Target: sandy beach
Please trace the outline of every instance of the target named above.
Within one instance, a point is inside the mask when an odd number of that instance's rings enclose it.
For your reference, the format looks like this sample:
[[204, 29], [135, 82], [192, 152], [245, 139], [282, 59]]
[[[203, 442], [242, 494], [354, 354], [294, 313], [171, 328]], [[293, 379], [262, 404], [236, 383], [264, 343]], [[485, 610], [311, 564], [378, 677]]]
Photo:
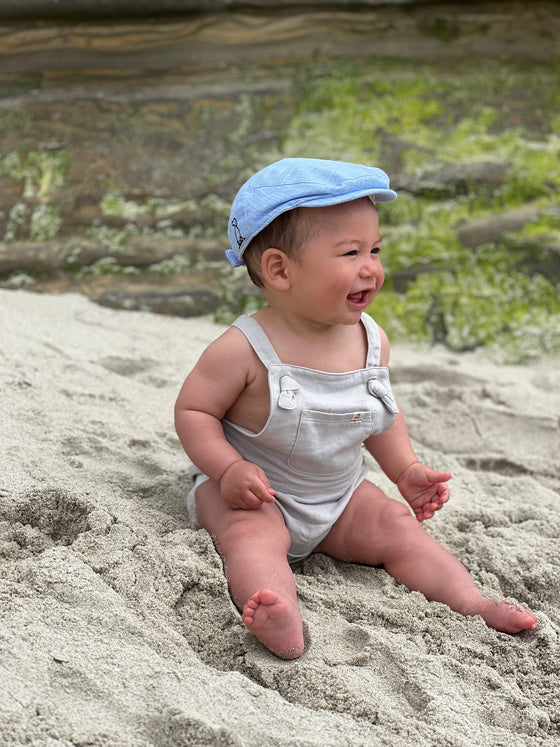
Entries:
[[[495, 366], [482, 352], [460, 354], [395, 346], [392, 352], [392, 381], [419, 456], [439, 469], [452, 471], [451, 501], [425, 528], [462, 560], [485, 593], [525, 601], [539, 617], [537, 631], [511, 636], [487, 628], [480, 618], [466, 618], [397, 584], [383, 569], [347, 565], [318, 554], [294, 566], [309, 646], [300, 661], [286, 662], [275, 658], [247, 633], [228, 594], [220, 560], [208, 535], [188, 522], [184, 501], [189, 486], [188, 461], [173, 431], [173, 404], [182, 381], [204, 347], [224, 329], [207, 318], [187, 319], [101, 308], [79, 294], [59, 296], [0, 290], [0, 594], [0, 743], [4, 745], [94, 746], [261, 745], [304, 746], [379, 745], [525, 747], [560, 744], [560, 359], [516, 367]], [[370, 473], [393, 497], [398, 492], [370, 463]]]

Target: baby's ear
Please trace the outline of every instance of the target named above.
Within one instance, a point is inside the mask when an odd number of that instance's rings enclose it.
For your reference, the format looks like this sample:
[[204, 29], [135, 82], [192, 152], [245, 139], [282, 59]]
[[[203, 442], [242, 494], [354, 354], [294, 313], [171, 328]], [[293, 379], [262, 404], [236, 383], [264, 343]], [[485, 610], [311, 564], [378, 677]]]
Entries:
[[275, 248], [269, 248], [264, 251], [261, 260], [261, 272], [264, 282], [268, 285], [278, 290], [287, 290], [290, 286], [287, 271], [287, 257], [283, 251]]

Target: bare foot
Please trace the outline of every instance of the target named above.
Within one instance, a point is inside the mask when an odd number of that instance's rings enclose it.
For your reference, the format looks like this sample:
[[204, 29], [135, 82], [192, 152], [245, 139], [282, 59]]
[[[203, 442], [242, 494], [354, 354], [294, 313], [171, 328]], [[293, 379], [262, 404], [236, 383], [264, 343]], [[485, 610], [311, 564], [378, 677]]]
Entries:
[[464, 613], [469, 616], [480, 615], [485, 621], [488, 626], [502, 632], [512, 633], [516, 633], [526, 630], [533, 630], [537, 627], [538, 621], [534, 614], [524, 605], [512, 599], [507, 599], [500, 601], [493, 599], [481, 599], [480, 602], [472, 604]]
[[242, 619], [249, 630], [268, 648], [279, 657], [285, 659], [297, 659], [303, 652], [304, 646], [302, 624], [300, 613], [297, 603], [269, 589], [263, 589], [252, 595], [243, 608]]

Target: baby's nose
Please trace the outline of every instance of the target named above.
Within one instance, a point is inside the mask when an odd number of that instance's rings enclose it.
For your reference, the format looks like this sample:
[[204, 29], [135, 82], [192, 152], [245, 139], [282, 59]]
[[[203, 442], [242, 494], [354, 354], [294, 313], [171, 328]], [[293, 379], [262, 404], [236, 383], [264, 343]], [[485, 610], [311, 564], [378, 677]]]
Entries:
[[380, 269], [380, 264], [379, 260], [377, 256], [372, 256], [365, 260], [360, 271], [360, 277], [371, 277], [375, 275]]

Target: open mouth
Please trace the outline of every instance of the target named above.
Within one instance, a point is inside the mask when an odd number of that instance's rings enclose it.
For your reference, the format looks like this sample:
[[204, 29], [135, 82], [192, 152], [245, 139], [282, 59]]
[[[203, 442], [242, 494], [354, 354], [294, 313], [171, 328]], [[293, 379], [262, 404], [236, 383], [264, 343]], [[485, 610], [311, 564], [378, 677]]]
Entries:
[[355, 307], [364, 308], [369, 304], [370, 291], [368, 290], [361, 291], [349, 294], [347, 297], [348, 302]]

